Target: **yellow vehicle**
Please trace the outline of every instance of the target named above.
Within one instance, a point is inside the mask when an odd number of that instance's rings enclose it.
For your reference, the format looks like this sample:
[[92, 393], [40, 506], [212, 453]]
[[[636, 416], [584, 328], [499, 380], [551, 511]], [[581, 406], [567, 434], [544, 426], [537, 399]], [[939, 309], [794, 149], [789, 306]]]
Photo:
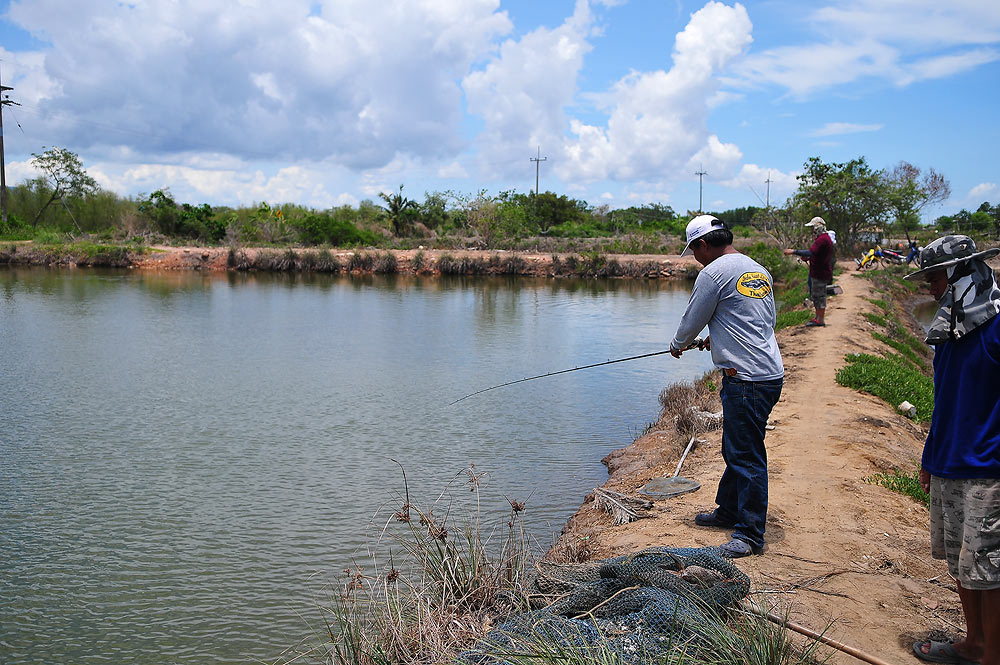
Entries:
[[859, 259], [855, 259], [857, 266], [856, 270], [861, 270], [876, 269], [881, 267], [885, 256], [881, 246], [877, 245], [867, 252]]

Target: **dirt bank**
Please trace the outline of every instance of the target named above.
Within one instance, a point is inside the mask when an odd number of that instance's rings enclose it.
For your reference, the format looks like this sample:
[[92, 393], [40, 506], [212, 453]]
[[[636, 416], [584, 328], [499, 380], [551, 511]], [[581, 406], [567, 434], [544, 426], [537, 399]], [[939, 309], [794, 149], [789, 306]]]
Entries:
[[[330, 250], [330, 254], [340, 266], [349, 266], [353, 255], [377, 255], [390, 253], [396, 257], [396, 272], [405, 273], [438, 274], [441, 257], [449, 257], [454, 261], [469, 260], [480, 263], [476, 270], [480, 274], [507, 273], [542, 277], [574, 272], [568, 263], [580, 255], [502, 251], [418, 249], [410, 250], [362, 250]], [[170, 247], [156, 246], [144, 255], [135, 257], [134, 268], [164, 270], [194, 269], [216, 271], [230, 270], [229, 248]], [[619, 266], [621, 274], [636, 277], [668, 279], [692, 278], [699, 266], [693, 257], [681, 257], [677, 255], [603, 255], [604, 264], [614, 262]], [[287, 250], [246, 248], [238, 250], [251, 259], [263, 252], [280, 253]], [[304, 255], [318, 250], [297, 248], [296, 253]], [[555, 265], [556, 259], [563, 264], [559, 270]]]
[[[837, 280], [845, 292], [829, 301], [826, 328], [797, 327], [780, 331], [778, 337], [786, 368], [784, 392], [772, 415], [773, 430], [768, 432], [770, 502], [765, 555], [740, 559], [737, 564], [751, 575], [759, 598], [790, 606], [790, 619], [820, 631], [830, 625], [827, 635], [894, 663], [913, 663], [909, 644], [935, 630], [955, 634], [963, 624], [958, 595], [943, 563], [930, 558], [927, 509], [912, 499], [863, 481], [867, 476], [896, 467], [909, 473], [918, 466], [925, 431], [877, 398], [837, 385], [835, 372], [845, 364], [844, 354], [876, 350], [880, 344], [868, 334], [871, 325], [861, 314], [869, 309], [870, 284], [844, 264], [844, 275]], [[727, 541], [728, 531], [695, 527], [694, 513], [714, 509], [715, 489], [724, 467], [721, 457], [721, 432], [709, 432], [686, 459], [680, 475], [700, 481], [703, 487], [694, 493], [655, 502], [651, 517], [617, 527], [588, 500], [571, 520], [557, 547], [588, 548], [592, 558], [603, 558], [654, 546], [710, 546]], [[673, 474], [681, 452], [670, 431], [654, 431], [605, 459], [611, 472], [605, 487], [633, 496], [648, 480]], [[854, 658], [838, 653], [832, 663], [858, 663]]]

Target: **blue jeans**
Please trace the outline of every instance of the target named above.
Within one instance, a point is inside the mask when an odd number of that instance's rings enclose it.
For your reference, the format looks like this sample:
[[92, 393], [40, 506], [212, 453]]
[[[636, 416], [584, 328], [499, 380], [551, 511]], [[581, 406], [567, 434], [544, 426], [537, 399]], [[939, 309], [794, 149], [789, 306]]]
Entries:
[[783, 379], [764, 381], [749, 381], [723, 376], [721, 395], [723, 414], [722, 454], [727, 466], [719, 484], [716, 500], [718, 506], [717, 515], [723, 520], [735, 525], [732, 537], [745, 541], [755, 548], [763, 548], [768, 499], [767, 459], [764, 441], [768, 418], [781, 393]]

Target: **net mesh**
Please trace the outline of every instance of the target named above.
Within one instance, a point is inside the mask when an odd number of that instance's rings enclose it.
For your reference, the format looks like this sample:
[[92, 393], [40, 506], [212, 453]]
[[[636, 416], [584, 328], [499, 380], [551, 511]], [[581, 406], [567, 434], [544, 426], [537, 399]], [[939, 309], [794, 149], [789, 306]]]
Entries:
[[530, 644], [533, 650], [556, 653], [565, 648], [598, 648], [618, 654], [623, 662], [641, 665], [659, 660], [664, 652], [677, 645], [695, 649], [710, 623], [716, 631], [726, 608], [733, 607], [749, 593], [750, 579], [722, 554], [719, 548], [676, 548], [660, 547], [584, 564], [565, 564], [539, 563], [528, 581], [535, 610], [510, 617], [498, 625], [473, 648], [460, 654], [458, 661], [470, 665], [500, 665]]

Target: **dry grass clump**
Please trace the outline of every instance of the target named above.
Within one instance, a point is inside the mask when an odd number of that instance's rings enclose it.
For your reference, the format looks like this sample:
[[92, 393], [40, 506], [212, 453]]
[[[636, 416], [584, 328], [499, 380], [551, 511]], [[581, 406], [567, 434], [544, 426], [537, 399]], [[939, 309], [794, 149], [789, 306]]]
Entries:
[[[387, 665], [391, 663], [426, 664], [448, 662], [485, 635], [497, 617], [530, 610], [523, 582], [529, 550], [521, 519], [525, 503], [510, 499], [510, 512], [500, 528], [488, 531], [475, 510], [465, 525], [451, 522], [447, 506], [434, 505], [426, 511], [411, 503], [407, 489], [404, 497], [385, 520], [365, 568], [357, 564], [346, 570], [325, 618], [326, 625], [319, 643], [303, 645], [283, 655], [282, 663], [300, 662], [304, 659], [337, 665]], [[479, 485], [484, 475], [476, 472], [474, 466], [459, 476], [478, 497]]]
[[374, 264], [374, 258], [368, 253], [352, 252], [348, 260], [347, 269], [350, 272], [368, 272], [372, 271]]
[[341, 272], [342, 266], [336, 257], [328, 250], [325, 249], [317, 253], [313, 267], [316, 272], [331, 273]]
[[489, 261], [481, 257], [471, 257], [467, 256], [459, 257], [455, 257], [450, 254], [446, 253], [438, 257], [437, 265], [438, 269], [441, 274], [460, 275], [480, 275], [489, 273]]
[[695, 382], [682, 382], [673, 384], [665, 388], [659, 395], [661, 409], [658, 425], [661, 430], [673, 428], [685, 436], [691, 436], [708, 428], [705, 419], [698, 415], [705, 412], [712, 414], [721, 410], [721, 405], [717, 373], [709, 372]]
[[374, 258], [372, 269], [376, 274], [395, 274], [399, 272], [397, 258], [395, 254], [391, 252], [379, 252]]

